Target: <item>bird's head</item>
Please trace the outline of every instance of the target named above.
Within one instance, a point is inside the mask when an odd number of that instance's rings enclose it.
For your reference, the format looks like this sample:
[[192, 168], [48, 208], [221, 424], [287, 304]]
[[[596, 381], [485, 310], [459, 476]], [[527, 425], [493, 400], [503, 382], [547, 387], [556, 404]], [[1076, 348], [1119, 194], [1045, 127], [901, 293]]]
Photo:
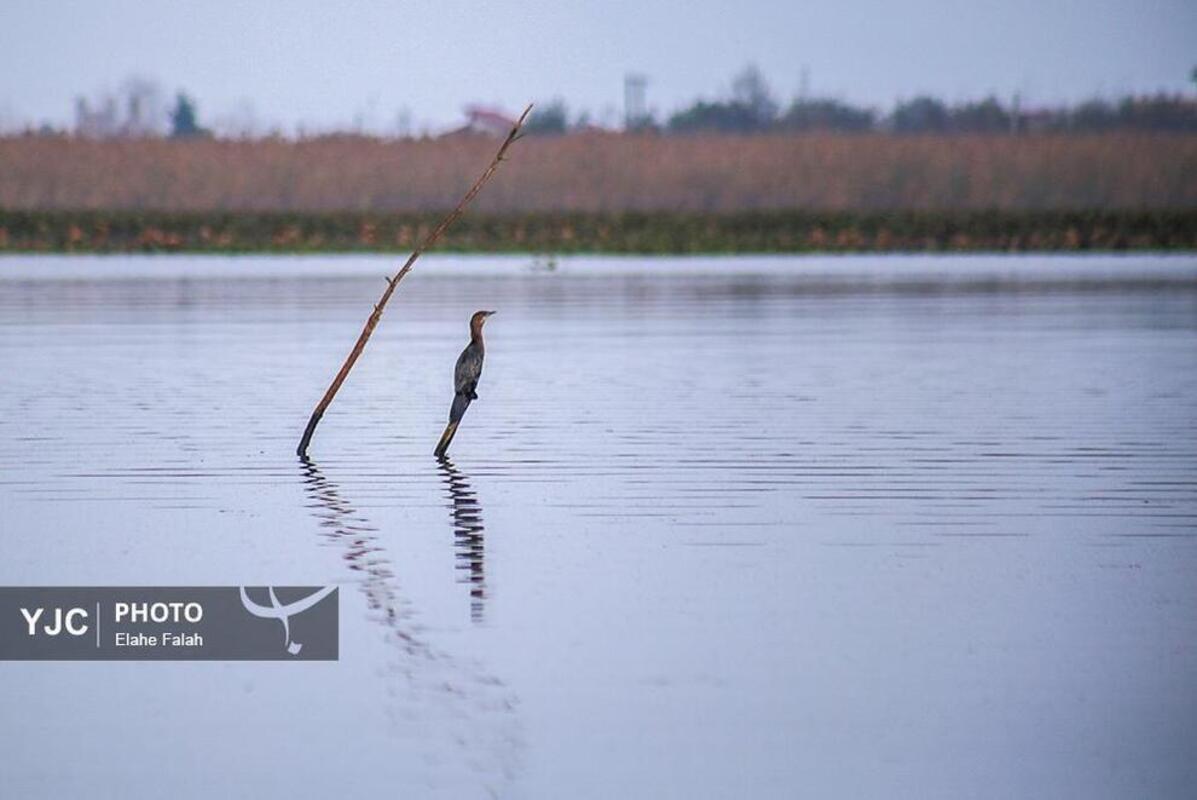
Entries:
[[474, 313], [471, 318], [470, 325], [471, 332], [480, 332], [487, 318], [495, 313], [495, 311], [481, 310]]

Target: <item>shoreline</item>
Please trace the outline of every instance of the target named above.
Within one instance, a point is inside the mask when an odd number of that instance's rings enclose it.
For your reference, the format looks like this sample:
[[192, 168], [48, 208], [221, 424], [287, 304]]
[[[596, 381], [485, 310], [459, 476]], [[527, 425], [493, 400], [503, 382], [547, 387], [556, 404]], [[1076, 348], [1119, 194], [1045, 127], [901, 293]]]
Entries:
[[[792, 210], [727, 213], [659, 212], [533, 212], [467, 215], [450, 228], [435, 250], [448, 253], [560, 255], [677, 255], [844, 253], [948, 253], [1197, 251], [1197, 209], [1156, 210], [928, 211], [820, 211]], [[78, 210], [0, 210], [0, 253], [408, 253], [442, 217], [441, 212], [181, 212]]]

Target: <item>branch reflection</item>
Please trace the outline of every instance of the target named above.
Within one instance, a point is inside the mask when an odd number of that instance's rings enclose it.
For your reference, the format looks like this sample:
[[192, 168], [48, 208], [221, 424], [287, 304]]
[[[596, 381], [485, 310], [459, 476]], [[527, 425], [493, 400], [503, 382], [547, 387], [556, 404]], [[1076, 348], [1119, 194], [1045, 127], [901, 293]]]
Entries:
[[389, 557], [378, 539], [378, 529], [359, 513], [342, 495], [338, 487], [324, 476], [319, 467], [309, 457], [301, 457], [306, 493], [313, 502], [308, 506], [320, 525], [321, 535], [344, 546], [343, 558], [349, 569], [359, 575], [359, 584], [366, 598], [368, 610], [378, 614], [381, 621], [409, 652], [422, 651], [427, 653], [427, 646], [416, 640], [410, 631], [404, 630], [400, 624], [405, 615]]

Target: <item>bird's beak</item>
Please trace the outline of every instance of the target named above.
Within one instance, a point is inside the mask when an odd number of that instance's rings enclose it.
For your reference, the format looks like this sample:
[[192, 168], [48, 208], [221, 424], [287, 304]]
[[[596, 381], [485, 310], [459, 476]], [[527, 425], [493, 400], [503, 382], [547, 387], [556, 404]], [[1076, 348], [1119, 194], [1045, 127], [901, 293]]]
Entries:
[[492, 310], [490, 311], [486, 311], [485, 313], [488, 317], [495, 314], [497, 312]]

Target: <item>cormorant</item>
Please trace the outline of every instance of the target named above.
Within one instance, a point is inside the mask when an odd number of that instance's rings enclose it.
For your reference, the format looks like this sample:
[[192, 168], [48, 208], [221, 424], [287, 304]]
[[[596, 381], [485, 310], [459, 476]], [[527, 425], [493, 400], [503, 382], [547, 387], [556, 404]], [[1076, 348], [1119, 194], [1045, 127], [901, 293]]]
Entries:
[[433, 453], [439, 458], [444, 457], [460, 422], [471, 401], [477, 399], [476, 388], [481, 374], [485, 352], [482, 329], [486, 320], [495, 311], [478, 311], [472, 315], [470, 322], [471, 339], [457, 360], [455, 370], [455, 394], [450, 411], [448, 424]]

